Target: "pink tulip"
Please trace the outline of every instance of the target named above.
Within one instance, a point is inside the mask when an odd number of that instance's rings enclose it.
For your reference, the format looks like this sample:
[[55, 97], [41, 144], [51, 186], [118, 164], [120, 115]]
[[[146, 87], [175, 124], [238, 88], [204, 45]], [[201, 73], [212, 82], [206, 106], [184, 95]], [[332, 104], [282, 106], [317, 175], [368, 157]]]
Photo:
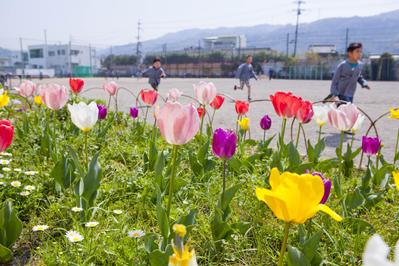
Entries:
[[28, 80], [24, 80], [18, 87], [14, 88], [19, 92], [20, 96], [27, 98], [33, 96], [36, 90], [36, 84]]
[[328, 116], [329, 122], [333, 127], [341, 131], [348, 131], [352, 129], [361, 114], [357, 107], [354, 104], [350, 103], [346, 103], [348, 104], [343, 104], [338, 107], [334, 106], [336, 105], [331, 105], [330, 111], [328, 112]]
[[111, 96], [114, 96], [116, 93], [118, 89], [118, 86], [116, 82], [112, 81], [108, 82], [103, 85], [104, 90]]
[[198, 85], [193, 85], [194, 87], [194, 91], [196, 98], [200, 103], [205, 105], [210, 103], [215, 98], [217, 94], [217, 90], [215, 86], [212, 82], [204, 82], [202, 81], [197, 84]]
[[164, 138], [169, 144], [177, 145], [181, 145], [186, 143], [190, 141], [197, 133], [199, 129], [200, 123], [199, 116], [196, 109], [193, 105], [189, 104], [184, 106], [177, 102], [166, 102], [157, 112], [156, 116], [157, 120], [157, 124], [160, 130], [161, 134]]
[[184, 93], [176, 88], [171, 88], [173, 89], [170, 89], [167, 95], [168, 100], [173, 101], [177, 101], [183, 94]]
[[66, 87], [56, 84], [48, 84], [40, 86], [40, 95], [43, 102], [47, 107], [53, 110], [58, 110], [64, 107], [67, 102], [69, 97], [68, 94]]

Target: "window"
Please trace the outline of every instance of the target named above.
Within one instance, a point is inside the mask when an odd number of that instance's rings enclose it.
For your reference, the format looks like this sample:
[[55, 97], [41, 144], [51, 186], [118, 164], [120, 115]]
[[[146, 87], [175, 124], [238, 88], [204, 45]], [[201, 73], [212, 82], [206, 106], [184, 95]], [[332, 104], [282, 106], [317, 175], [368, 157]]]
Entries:
[[30, 53], [30, 58], [43, 58], [43, 49], [32, 49], [28, 52]]
[[57, 50], [57, 55], [65, 55], [65, 50], [63, 49], [61, 50]]
[[55, 51], [49, 51], [48, 54], [50, 56], [55, 56]]
[[79, 50], [71, 50], [70, 53], [72, 55], [78, 55], [79, 54]]

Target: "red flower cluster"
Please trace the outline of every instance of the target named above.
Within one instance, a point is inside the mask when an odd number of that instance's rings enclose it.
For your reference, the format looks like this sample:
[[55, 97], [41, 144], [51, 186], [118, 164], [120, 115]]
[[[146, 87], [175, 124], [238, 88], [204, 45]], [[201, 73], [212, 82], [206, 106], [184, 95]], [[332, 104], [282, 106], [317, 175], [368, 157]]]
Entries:
[[304, 100], [300, 97], [298, 97], [289, 92], [276, 92], [274, 95], [270, 95], [270, 99], [272, 103], [276, 113], [279, 117], [286, 118], [296, 117], [297, 120], [301, 123], [306, 123], [310, 122], [312, 118], [314, 113], [312, 107], [312, 103]]

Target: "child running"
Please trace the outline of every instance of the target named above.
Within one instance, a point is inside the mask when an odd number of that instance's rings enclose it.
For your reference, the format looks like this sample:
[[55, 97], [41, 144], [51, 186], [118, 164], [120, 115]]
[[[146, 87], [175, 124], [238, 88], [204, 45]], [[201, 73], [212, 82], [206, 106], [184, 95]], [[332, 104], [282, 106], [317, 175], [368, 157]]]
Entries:
[[335, 100], [337, 96], [339, 100], [352, 103], [356, 89], [357, 81], [361, 86], [363, 88], [370, 89], [369, 85], [362, 75], [363, 63], [360, 61], [362, 57], [362, 43], [351, 43], [347, 49], [347, 59], [340, 63], [337, 68], [334, 74], [330, 90], [330, 94], [323, 101]]
[[253, 59], [252, 55], [248, 55], [246, 58], [246, 62], [241, 64], [238, 68], [236, 72], [236, 76], [240, 81], [240, 85], [238, 86], [234, 85], [234, 90], [240, 89], [243, 90], [244, 85], [247, 87], [248, 91], [248, 101], [251, 101], [251, 90], [250, 79], [253, 78], [258, 79], [253, 69], [252, 63]]
[[143, 75], [148, 76], [149, 80], [149, 83], [154, 90], [158, 91], [158, 87], [160, 83], [161, 78], [166, 77], [166, 75], [164, 71], [161, 66], [161, 62], [160, 58], [155, 58], [153, 61], [153, 65], [143, 72]]

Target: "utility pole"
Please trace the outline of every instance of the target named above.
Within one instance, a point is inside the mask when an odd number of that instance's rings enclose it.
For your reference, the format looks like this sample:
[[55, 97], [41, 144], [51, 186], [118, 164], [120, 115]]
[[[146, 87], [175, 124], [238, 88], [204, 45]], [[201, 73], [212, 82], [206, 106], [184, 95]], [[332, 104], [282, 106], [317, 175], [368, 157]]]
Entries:
[[70, 35], [68, 47], [68, 52], [67, 57], [68, 55], [69, 69], [69, 75], [70, 77], [74, 76], [72, 74], [72, 67], [71, 52], [71, 48], [72, 44], [71, 43], [71, 39], [72, 39]]
[[44, 65], [47, 70], [48, 67], [48, 52], [47, 37], [47, 32], [45, 28], [44, 33], [44, 41], [45, 45], [44, 50]]
[[91, 43], [89, 43], [89, 56], [90, 70], [90, 74], [92, 77], [92, 54]]
[[24, 59], [23, 48], [22, 38], [21, 37], [19, 38], [20, 44], [20, 51], [21, 55], [22, 71], [22, 75], [24, 75], [25, 65]]
[[287, 33], [286, 42], [286, 55], [288, 60], [289, 54], [289, 44], [290, 40], [288, 39], [290, 38], [289, 35], [291, 34]]
[[298, 40], [299, 21], [299, 16], [303, 13], [301, 12], [305, 10], [301, 8], [301, 5], [305, 3], [305, 2], [301, 0], [297, 0], [295, 3], [297, 4], [297, 9], [293, 11], [295, 11], [297, 15], [296, 22], [295, 37], [294, 44], [294, 48], [293, 57], [295, 57], [296, 56]]
[[167, 65], [167, 45], [165, 42], [162, 46], [162, 48], [164, 56], [164, 64]]
[[346, 33], [345, 42], [344, 53], [345, 53], [348, 46], [349, 38], [349, 28], [346, 28]]
[[137, 37], [136, 50], [136, 54], [138, 62], [140, 62], [141, 52], [140, 48], [141, 48], [140, 36], [140, 32], [142, 28], [141, 27], [141, 22], [139, 19], [137, 26]]

